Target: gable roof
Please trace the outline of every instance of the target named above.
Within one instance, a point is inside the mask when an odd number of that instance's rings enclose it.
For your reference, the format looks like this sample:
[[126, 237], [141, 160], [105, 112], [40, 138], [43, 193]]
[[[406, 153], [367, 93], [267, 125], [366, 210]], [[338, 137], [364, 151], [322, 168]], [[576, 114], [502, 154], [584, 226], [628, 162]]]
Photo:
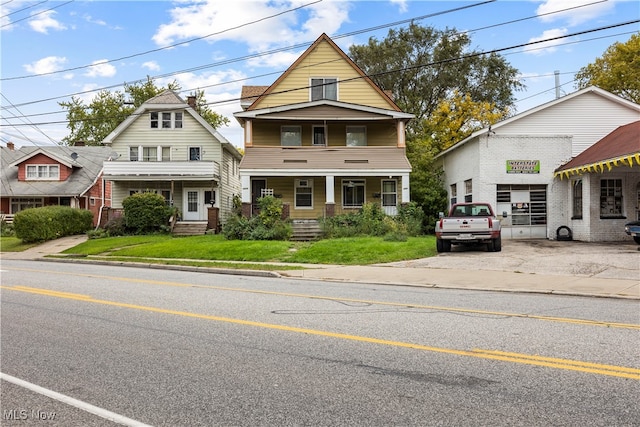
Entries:
[[634, 103], [595, 86], [590, 86], [544, 104], [538, 106], [477, 131], [466, 138], [440, 153], [435, 157], [438, 158], [457, 149], [476, 138], [487, 134], [511, 123], [534, 114], [540, 111], [568, 101], [581, 96], [586, 93], [592, 93], [616, 103], [636, 111], [640, 114], [640, 105]]
[[348, 64], [353, 68], [360, 78], [366, 82], [385, 99], [391, 108], [396, 111], [402, 111], [389, 96], [387, 92], [384, 91], [378, 86], [344, 53], [326, 33], [322, 33], [315, 42], [311, 44], [295, 62], [273, 83], [261, 94], [259, 95], [247, 109], [248, 110], [255, 109], [260, 101], [273, 92], [277, 87], [293, 70], [297, 68], [303, 60], [313, 52], [318, 45], [324, 42], [329, 44], [344, 60]]
[[242, 157], [235, 146], [231, 143], [215, 129], [199, 114], [192, 108], [179, 96], [173, 90], [165, 90], [164, 92], [146, 101], [112, 131], [101, 143], [104, 144], [110, 144], [142, 115], [151, 111], [176, 109], [178, 107], [191, 116], [213, 136], [217, 140], [222, 144], [223, 148], [239, 159]]
[[[31, 146], [26, 146], [13, 150], [5, 147], [0, 147], [0, 192], [3, 197], [9, 196], [20, 197], [43, 197], [52, 196], [75, 197], [84, 195], [93, 185], [99, 177], [102, 171], [104, 161], [109, 159], [111, 152], [110, 148], [91, 146], [82, 147], [52, 146], [41, 147]], [[18, 165], [40, 153], [49, 157], [65, 165], [73, 168], [73, 173], [64, 181], [18, 181]], [[70, 156], [74, 153], [78, 156], [74, 159]]]
[[626, 125], [619, 127], [565, 164], [556, 169], [553, 176], [563, 178], [578, 173], [597, 171], [604, 172], [605, 165], [610, 172], [611, 168], [619, 165], [632, 167], [635, 158], [636, 165], [640, 165], [640, 120]]

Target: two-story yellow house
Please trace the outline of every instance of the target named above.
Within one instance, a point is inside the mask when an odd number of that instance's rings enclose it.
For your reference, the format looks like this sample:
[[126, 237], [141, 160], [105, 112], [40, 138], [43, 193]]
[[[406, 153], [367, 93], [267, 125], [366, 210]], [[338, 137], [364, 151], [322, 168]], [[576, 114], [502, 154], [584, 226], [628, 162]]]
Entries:
[[[122, 208], [122, 200], [135, 192], [151, 191], [162, 195], [168, 204], [177, 208], [183, 221], [192, 224], [181, 224], [203, 233], [206, 228], [217, 228], [231, 213], [233, 206], [233, 196], [240, 194], [239, 166], [241, 155], [236, 148], [199, 115], [195, 108], [195, 96], [190, 96], [186, 102], [170, 89], [145, 102], [104, 139], [103, 144], [113, 149], [112, 157], [104, 163], [104, 178], [111, 186], [111, 206], [116, 209]], [[199, 223], [202, 227], [192, 227]]]
[[250, 216], [256, 212], [256, 200], [263, 195], [273, 195], [282, 199], [289, 217], [293, 219], [314, 219], [352, 211], [367, 203], [379, 203], [386, 213], [394, 216], [399, 205], [410, 201], [409, 178], [411, 167], [405, 154], [405, 125], [414, 115], [401, 111], [388, 94], [376, 85], [326, 34], [322, 34], [270, 87], [243, 87], [243, 111], [233, 114], [244, 129], [245, 154], [240, 165], [241, 193], [244, 216]]

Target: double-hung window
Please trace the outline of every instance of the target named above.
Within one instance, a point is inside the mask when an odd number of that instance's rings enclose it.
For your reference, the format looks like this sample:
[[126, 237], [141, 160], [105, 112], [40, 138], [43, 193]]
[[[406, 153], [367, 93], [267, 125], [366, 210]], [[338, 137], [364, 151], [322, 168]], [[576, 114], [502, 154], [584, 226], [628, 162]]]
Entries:
[[189, 147], [189, 161], [200, 161], [201, 159], [201, 147], [195, 147], [191, 146], [193, 147]]
[[582, 179], [572, 181], [572, 219], [583, 219], [583, 190]]
[[622, 206], [622, 179], [602, 179], [601, 182], [600, 207], [600, 218], [617, 218], [621, 217], [623, 213]]
[[150, 128], [155, 129], [179, 129], [183, 127], [183, 112], [161, 112], [155, 111], [149, 113]]
[[324, 99], [333, 100], [338, 100], [338, 84], [337, 78], [312, 78], [311, 81], [310, 95], [311, 101], [315, 101]]
[[157, 160], [157, 147], [143, 147], [143, 158], [142, 160], [146, 162], [156, 162]]
[[313, 208], [313, 180], [309, 179], [295, 179], [295, 208], [299, 208], [308, 209]]

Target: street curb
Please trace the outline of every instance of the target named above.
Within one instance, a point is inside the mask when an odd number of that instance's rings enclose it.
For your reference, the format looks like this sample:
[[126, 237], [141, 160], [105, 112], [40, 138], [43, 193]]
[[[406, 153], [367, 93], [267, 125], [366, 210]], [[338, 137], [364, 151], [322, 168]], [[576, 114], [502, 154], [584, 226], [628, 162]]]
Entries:
[[37, 261], [101, 265], [125, 267], [152, 268], [150, 269], [181, 271], [242, 276], [273, 278], [282, 278], [296, 280], [319, 281], [337, 283], [351, 283], [419, 288], [475, 291], [509, 293], [537, 294], [544, 295], [589, 297], [631, 300], [638, 301], [640, 297], [610, 294], [595, 294], [557, 290], [517, 289], [504, 289], [450, 286], [434, 284], [419, 284], [369, 281], [314, 278], [292, 276], [272, 271], [239, 269], [232, 269], [209, 267], [201, 267], [159, 264], [135, 262], [94, 260], [75, 257], [55, 258], [41, 258], [32, 259]]

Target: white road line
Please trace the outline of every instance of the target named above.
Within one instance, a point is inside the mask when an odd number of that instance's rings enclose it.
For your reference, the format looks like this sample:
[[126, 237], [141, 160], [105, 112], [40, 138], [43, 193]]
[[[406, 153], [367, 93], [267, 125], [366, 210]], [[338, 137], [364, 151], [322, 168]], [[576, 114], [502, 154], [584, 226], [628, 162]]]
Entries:
[[0, 380], [4, 380], [32, 391], [51, 398], [114, 422], [122, 425], [136, 427], [151, 427], [150, 425], [140, 422], [104, 409], [62, 394], [42, 387], [0, 372]]

